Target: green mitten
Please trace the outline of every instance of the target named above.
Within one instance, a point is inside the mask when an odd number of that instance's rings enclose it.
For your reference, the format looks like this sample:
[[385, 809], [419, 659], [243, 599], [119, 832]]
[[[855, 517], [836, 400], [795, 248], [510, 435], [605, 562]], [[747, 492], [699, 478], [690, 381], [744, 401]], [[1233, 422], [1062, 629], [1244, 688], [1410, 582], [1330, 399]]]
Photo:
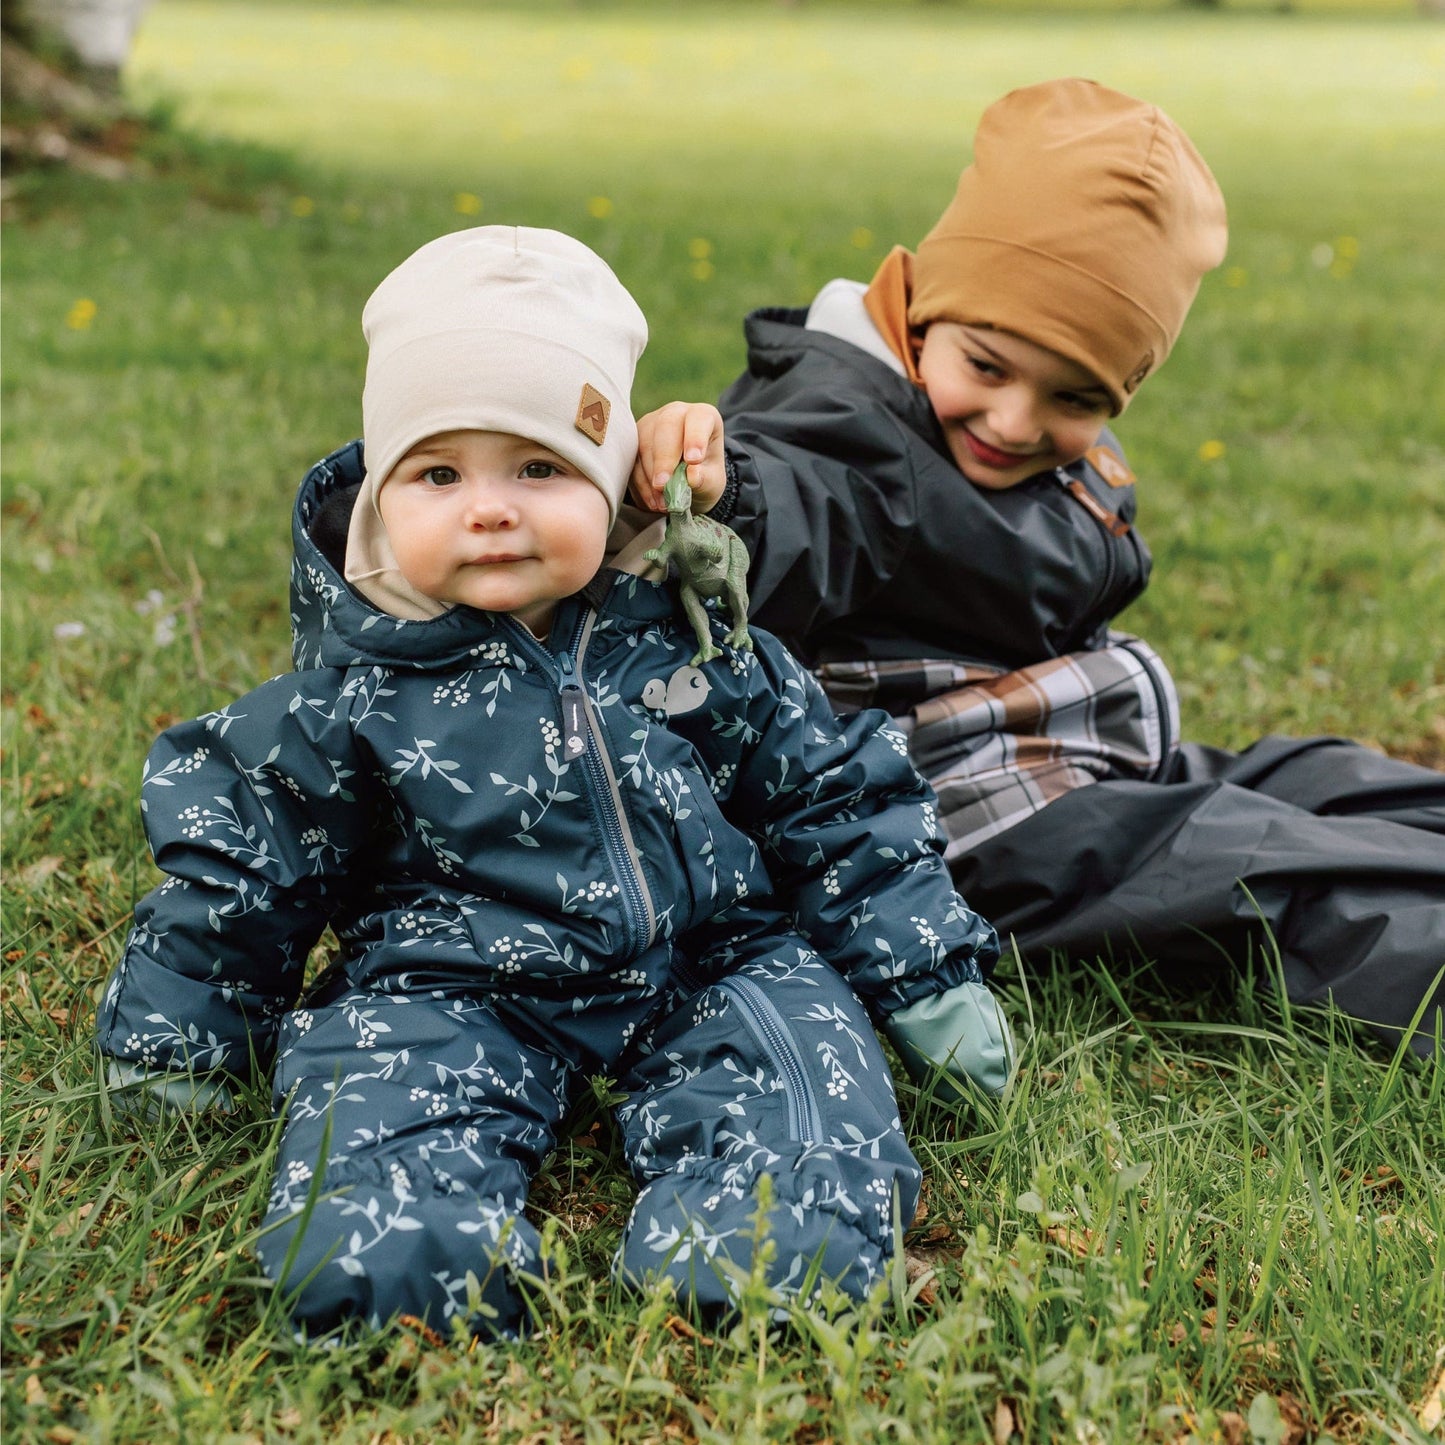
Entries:
[[965, 982], [942, 994], [927, 997], [892, 1014], [883, 1022], [883, 1031], [899, 1053], [912, 1078], [921, 1085], [934, 1080], [937, 1097], [965, 1103], [969, 1090], [953, 1082], [967, 1081], [992, 1096], [1002, 1095], [1012, 1077], [1016, 1054], [1011, 1032], [995, 997], [983, 983]]
[[142, 1122], [155, 1122], [168, 1113], [182, 1112], [198, 1114], [210, 1111], [226, 1114], [236, 1111], [235, 1100], [226, 1084], [214, 1078], [196, 1078], [188, 1074], [166, 1071], [149, 1071], [137, 1064], [112, 1059], [107, 1061], [105, 1083], [116, 1112]]

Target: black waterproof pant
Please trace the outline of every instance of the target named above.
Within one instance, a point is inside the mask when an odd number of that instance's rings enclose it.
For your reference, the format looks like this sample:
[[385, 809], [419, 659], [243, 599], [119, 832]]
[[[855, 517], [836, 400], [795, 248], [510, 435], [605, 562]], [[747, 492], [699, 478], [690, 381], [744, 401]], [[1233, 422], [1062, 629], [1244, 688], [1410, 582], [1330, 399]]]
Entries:
[[1428, 999], [1412, 1048], [1424, 1056], [1432, 1052], [1445, 1001], [1445, 774], [1387, 758], [1343, 739], [1267, 737], [1241, 753], [1186, 744], [1163, 782], [1105, 781], [1076, 789], [953, 862], [954, 878], [962, 894], [1033, 962], [1046, 965], [1055, 949], [1076, 957], [1137, 958], [1154, 962], [1168, 975], [1208, 981], [1277, 946], [1287, 997], [1300, 1004], [1327, 1000], [1394, 1040]]

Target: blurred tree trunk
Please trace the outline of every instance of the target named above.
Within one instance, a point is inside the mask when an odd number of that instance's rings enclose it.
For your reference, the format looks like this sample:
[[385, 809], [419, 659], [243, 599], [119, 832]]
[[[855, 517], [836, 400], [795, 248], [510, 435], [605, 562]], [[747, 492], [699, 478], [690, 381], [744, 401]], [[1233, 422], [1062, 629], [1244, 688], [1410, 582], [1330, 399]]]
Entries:
[[114, 180], [123, 177], [143, 128], [142, 121], [127, 110], [120, 97], [120, 76], [141, 14], [149, 0], [0, 0], [0, 155], [6, 174], [0, 185], [0, 201], [8, 201], [16, 189], [15, 175], [32, 167], [62, 165]]
[[129, 54], [134, 34], [149, 0], [6, 0], [4, 7], [4, 32], [32, 42], [42, 53], [59, 48], [79, 79], [101, 92], [118, 93], [121, 70]]

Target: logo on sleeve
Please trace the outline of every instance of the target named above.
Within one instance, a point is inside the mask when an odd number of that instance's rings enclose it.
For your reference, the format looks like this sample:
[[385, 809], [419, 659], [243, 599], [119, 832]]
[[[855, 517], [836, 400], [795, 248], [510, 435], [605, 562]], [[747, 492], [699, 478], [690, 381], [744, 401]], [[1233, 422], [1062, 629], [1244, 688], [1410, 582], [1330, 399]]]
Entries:
[[1094, 468], [1108, 485], [1113, 488], [1124, 487], [1135, 482], [1135, 476], [1124, 460], [1107, 447], [1101, 445], [1093, 448], [1085, 453], [1085, 458]]
[[584, 383], [575, 420], [575, 427], [595, 444], [601, 446], [605, 441], [610, 413], [610, 403], [600, 392], [589, 383]]

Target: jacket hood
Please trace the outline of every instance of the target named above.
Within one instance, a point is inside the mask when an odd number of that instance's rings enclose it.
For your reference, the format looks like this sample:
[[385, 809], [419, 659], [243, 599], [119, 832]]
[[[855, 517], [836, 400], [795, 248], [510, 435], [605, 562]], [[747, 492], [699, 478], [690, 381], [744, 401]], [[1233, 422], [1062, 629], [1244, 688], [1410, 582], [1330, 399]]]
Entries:
[[[303, 479], [294, 504], [292, 524], [293, 562], [290, 585], [293, 665], [297, 669], [375, 665], [425, 670], [449, 665], [508, 631], [494, 615], [461, 606], [426, 621], [401, 619], [380, 610], [349, 586], [342, 575], [350, 515], [365, 474], [363, 446], [359, 439], [341, 447], [313, 465]], [[578, 595], [588, 602], [644, 623], [670, 615], [677, 605], [673, 589], [635, 574], [620, 556]], [[639, 538], [628, 554], [638, 552], [650, 538]], [[661, 576], [654, 567], [646, 568], [653, 578]]]

